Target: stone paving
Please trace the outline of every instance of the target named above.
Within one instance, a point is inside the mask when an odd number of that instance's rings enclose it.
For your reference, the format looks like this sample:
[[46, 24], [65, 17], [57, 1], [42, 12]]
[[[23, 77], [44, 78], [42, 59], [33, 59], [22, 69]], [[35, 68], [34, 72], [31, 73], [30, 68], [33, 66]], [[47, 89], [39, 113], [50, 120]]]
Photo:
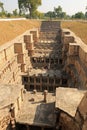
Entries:
[[43, 93], [37, 93], [35, 94], [28, 92], [25, 95], [25, 99], [20, 111], [18, 114], [16, 121], [21, 124], [25, 124], [38, 126], [42, 126], [53, 127], [55, 125], [56, 117], [54, 112], [55, 104], [55, 97], [53, 93], [48, 93], [47, 96], [47, 100], [46, 104], [43, 100], [44, 100], [44, 96]]

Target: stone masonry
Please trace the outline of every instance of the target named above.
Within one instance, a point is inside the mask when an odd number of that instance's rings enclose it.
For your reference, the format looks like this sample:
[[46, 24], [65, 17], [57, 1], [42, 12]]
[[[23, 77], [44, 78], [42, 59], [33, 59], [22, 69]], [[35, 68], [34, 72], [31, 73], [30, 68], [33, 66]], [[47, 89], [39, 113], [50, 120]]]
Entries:
[[0, 130], [37, 130], [35, 129], [44, 130], [83, 130], [87, 130], [87, 45], [81, 41], [81, 39], [74, 34], [74, 33], [67, 29], [62, 29], [59, 21], [42, 21], [40, 28], [31, 29], [27, 31], [13, 40], [5, 44], [0, 47], [0, 106]]

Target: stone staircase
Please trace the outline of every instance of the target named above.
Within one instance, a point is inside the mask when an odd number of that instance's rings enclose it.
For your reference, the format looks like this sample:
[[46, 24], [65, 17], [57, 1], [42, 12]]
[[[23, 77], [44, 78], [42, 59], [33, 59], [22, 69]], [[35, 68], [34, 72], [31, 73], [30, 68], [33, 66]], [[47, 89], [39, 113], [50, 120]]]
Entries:
[[43, 31], [47, 32], [46, 31], [50, 32], [51, 31], [58, 31], [56, 30], [60, 29], [60, 22], [58, 21], [43, 21], [41, 25], [41, 29], [42, 33]]
[[61, 33], [60, 29], [61, 27], [60, 26], [60, 22], [58, 21], [43, 21], [41, 25], [40, 32], [40, 40], [43, 40], [48, 41], [49, 40], [50, 41], [55, 40], [53, 41], [57, 40], [55, 41], [60, 40], [56, 38], [60, 37], [60, 31]]

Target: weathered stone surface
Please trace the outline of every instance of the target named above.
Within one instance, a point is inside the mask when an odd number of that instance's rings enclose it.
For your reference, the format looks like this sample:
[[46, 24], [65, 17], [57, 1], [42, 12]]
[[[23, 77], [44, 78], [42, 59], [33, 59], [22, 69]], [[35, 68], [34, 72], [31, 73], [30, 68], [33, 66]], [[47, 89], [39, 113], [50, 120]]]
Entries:
[[[60, 26], [60, 22], [54, 21], [44, 21], [41, 26], [40, 33], [40, 37], [38, 29], [29, 30], [20, 36], [4, 45], [0, 47], [0, 83], [3, 85], [3, 90], [1, 85], [0, 90], [0, 130], [5, 130], [10, 128], [8, 127], [10, 120], [13, 125], [11, 126], [15, 128], [15, 117], [19, 123], [26, 123], [34, 125], [46, 126], [51, 127], [55, 126], [55, 115], [57, 116], [55, 112], [55, 105], [54, 107], [55, 98], [53, 95], [49, 96], [49, 92], [55, 92], [55, 89], [60, 86], [65, 87], [72, 87], [70, 88], [59, 88], [57, 94], [56, 103], [56, 107], [61, 110], [60, 117], [58, 124], [62, 126], [62, 130], [87, 130], [87, 93], [84, 97], [84, 92], [80, 90], [72, 89], [75, 87], [81, 89], [87, 89], [87, 46], [77, 37], [76, 37], [74, 33], [69, 30], [63, 29], [61, 30]], [[34, 90], [41, 91], [48, 90], [48, 94], [46, 98], [47, 99], [44, 104], [41, 100], [45, 99], [41, 93], [38, 97], [34, 97], [38, 94], [33, 94], [27, 95], [27, 91], [24, 96], [21, 86], [22, 82], [27, 90]], [[10, 109], [11, 105], [13, 105], [15, 109], [13, 109], [14, 114], [13, 115]], [[23, 80], [21, 82], [21, 76], [23, 76]], [[31, 96], [32, 102], [29, 101]], [[10, 113], [11, 117], [7, 118]], [[8, 84], [4, 86], [3, 84]], [[62, 92], [59, 90], [63, 90]], [[18, 113], [18, 118], [17, 116]]]
[[86, 120], [87, 118], [87, 93], [86, 93], [79, 106], [79, 108], [78, 108], [81, 115], [84, 120]]
[[86, 121], [85, 120], [82, 128], [82, 130], [87, 130], [87, 118]]
[[62, 127], [62, 130], [80, 130], [80, 129], [79, 125], [75, 122], [73, 118], [69, 117], [67, 114], [63, 113], [61, 113], [60, 116], [60, 123]]
[[68, 88], [57, 88], [56, 91], [56, 106], [55, 107], [60, 109], [64, 111], [70, 115], [70, 116], [75, 117], [75, 116], [77, 109], [77, 108], [81, 101], [84, 96], [84, 91], [80, 91], [76, 89]]
[[[27, 124], [32, 125], [41, 126], [46, 127], [44, 126], [50, 127], [54, 127], [55, 125], [56, 120], [56, 116], [54, 112], [55, 104], [54, 105], [55, 97], [54, 95], [53, 97], [51, 93], [48, 94], [46, 100], [46, 104], [44, 101], [44, 95], [42, 93], [38, 93], [38, 92], [35, 94], [34, 94], [27, 92], [25, 96], [25, 99], [23, 103], [22, 108], [18, 114], [16, 120], [19, 123]], [[32, 99], [34, 100], [31, 100]]]

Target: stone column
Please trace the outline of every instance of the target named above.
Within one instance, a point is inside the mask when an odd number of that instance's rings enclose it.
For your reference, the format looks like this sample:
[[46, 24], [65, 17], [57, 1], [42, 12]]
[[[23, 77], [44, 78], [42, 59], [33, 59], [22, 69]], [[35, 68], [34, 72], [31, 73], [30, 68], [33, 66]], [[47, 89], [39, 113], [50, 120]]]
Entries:
[[43, 60], [44, 58], [44, 67], [46, 67], [46, 57], [44, 56]]
[[26, 125], [26, 130], [29, 130], [29, 125]]
[[46, 104], [47, 100], [47, 90], [44, 90], [44, 101]]
[[15, 119], [13, 118], [11, 118], [11, 126], [12, 130], [16, 130], [16, 128]]
[[13, 71], [13, 79], [15, 82], [15, 75]]
[[8, 66], [11, 72], [11, 65], [9, 60], [8, 62]]
[[[54, 82], [53, 82], [53, 92], [57, 91], [55, 89], [56, 87], [55, 87], [55, 78], [54, 78]], [[55, 77], [55, 76], [54, 76]]]
[[12, 130], [16, 130], [15, 121], [15, 109], [14, 104], [11, 104], [10, 113], [11, 111], [11, 118], [10, 118]]
[[17, 99], [18, 110], [20, 110], [20, 105], [19, 96]]
[[49, 73], [47, 76], [47, 83], [49, 86]]
[[40, 80], [40, 91], [42, 91], [42, 75], [41, 73]]
[[35, 73], [33, 79], [34, 77], [34, 89], [36, 89], [36, 75]]
[[6, 60], [7, 60], [6, 49], [4, 49], [5, 59]]
[[11, 113], [11, 117], [15, 117], [15, 109], [14, 104], [11, 104], [11, 108], [10, 109]]
[[36, 94], [37, 92], [37, 90], [35, 88], [33, 91], [33, 94]]
[[21, 89], [21, 96], [22, 102], [24, 98], [23, 89]]

